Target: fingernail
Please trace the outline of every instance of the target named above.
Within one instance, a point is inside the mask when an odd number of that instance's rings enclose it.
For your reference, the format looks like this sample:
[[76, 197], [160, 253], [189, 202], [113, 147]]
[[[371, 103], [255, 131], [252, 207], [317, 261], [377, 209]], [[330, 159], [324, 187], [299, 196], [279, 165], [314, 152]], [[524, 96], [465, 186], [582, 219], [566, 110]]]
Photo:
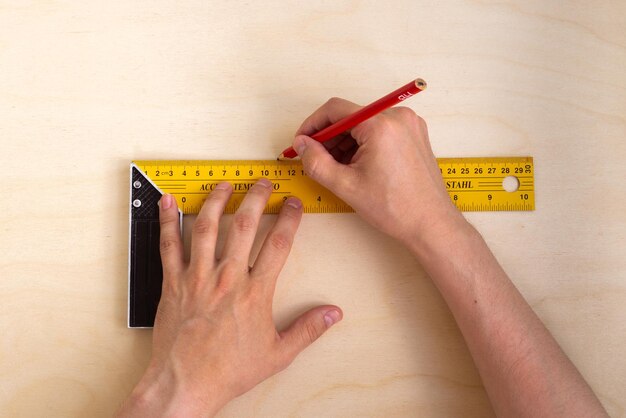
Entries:
[[299, 155], [302, 155], [306, 148], [306, 143], [305, 139], [306, 137], [302, 135], [300, 135], [295, 138], [293, 143], [293, 147]]
[[285, 202], [285, 204], [295, 209], [300, 209], [302, 206], [302, 202], [297, 198], [293, 197], [289, 197]]
[[172, 203], [172, 196], [168, 194], [166, 194], [162, 196], [160, 205], [162, 209], [167, 209], [171, 207]]
[[217, 184], [214, 188], [214, 189], [225, 190], [229, 190], [231, 187], [230, 183], [226, 182], [224, 182]]
[[264, 178], [262, 178], [258, 180], [257, 183], [258, 184], [262, 186], [267, 188], [271, 188], [272, 187], [272, 183], [268, 180]]
[[327, 328], [331, 328], [330, 327], [341, 319], [341, 317], [340, 313], [336, 310], [329, 310], [324, 316], [324, 320], [327, 327]]

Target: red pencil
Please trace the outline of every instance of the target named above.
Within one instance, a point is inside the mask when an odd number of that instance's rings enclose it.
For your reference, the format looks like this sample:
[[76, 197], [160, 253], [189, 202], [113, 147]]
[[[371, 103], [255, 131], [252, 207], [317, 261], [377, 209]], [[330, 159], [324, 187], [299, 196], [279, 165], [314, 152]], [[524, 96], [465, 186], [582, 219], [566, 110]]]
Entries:
[[[422, 79], [419, 78], [403, 86], [352, 114], [310, 136], [314, 139], [323, 143], [352, 128], [388, 108], [426, 89], [427, 83]], [[278, 159], [290, 159], [297, 156], [296, 152], [291, 146], [282, 152]]]

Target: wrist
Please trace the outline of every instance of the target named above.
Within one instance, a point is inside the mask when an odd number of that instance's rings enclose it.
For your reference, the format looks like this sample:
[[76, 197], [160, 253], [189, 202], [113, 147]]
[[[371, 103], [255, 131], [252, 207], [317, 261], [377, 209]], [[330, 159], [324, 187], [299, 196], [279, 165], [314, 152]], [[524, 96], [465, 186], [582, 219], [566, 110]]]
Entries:
[[154, 372], [149, 368], [124, 403], [116, 416], [121, 417], [137, 417], [150, 416], [159, 417], [192, 416], [213, 417], [223, 405], [218, 402], [208, 403], [204, 400], [197, 397], [191, 392], [186, 390], [177, 380], [174, 373], [170, 371]]
[[464, 238], [470, 237], [478, 233], [456, 208], [449, 211], [441, 212], [436, 216], [430, 218], [417, 227], [413, 228], [410, 233], [403, 241], [404, 244], [422, 265], [426, 265], [430, 261], [439, 254], [439, 255], [447, 253], [453, 244]]

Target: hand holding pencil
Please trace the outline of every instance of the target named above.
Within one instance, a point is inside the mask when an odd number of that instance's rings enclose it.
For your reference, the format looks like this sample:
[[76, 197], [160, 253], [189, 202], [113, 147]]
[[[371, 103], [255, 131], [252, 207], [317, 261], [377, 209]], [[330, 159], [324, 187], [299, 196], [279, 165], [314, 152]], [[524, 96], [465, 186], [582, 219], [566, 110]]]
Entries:
[[[426, 89], [426, 82], [422, 79], [418, 78], [388, 94], [385, 96], [347, 116], [327, 127], [311, 135], [312, 138], [322, 143], [328, 141], [349, 130], [386, 109]], [[294, 158], [298, 155], [292, 146], [283, 151], [277, 159], [289, 159]]]
[[[354, 208], [360, 216], [377, 228], [404, 243], [412, 242], [416, 236], [424, 237], [436, 234], [441, 227], [463, 221], [462, 215], [452, 203], [445, 189], [439, 168], [430, 146], [425, 121], [407, 107], [394, 107], [383, 113], [395, 99], [387, 99], [383, 105], [363, 107], [343, 99], [330, 100], [305, 120], [297, 132], [292, 147], [300, 157], [306, 174], [331, 191]], [[324, 144], [314, 138], [316, 133], [325, 132], [329, 126], [340, 126]], [[346, 131], [344, 120], [354, 120], [355, 114], [366, 120], [353, 126], [349, 133], [341, 134]], [[370, 119], [363, 118], [366, 108]], [[409, 85], [402, 87], [413, 88]]]

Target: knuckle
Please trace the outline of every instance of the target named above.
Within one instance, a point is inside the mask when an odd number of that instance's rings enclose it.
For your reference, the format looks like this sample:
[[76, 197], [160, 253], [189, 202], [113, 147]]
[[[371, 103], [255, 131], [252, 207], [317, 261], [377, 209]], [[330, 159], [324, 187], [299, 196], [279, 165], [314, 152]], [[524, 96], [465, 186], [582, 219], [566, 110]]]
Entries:
[[303, 327], [302, 334], [302, 338], [305, 343], [310, 344], [317, 340], [318, 336], [318, 333], [314, 325], [310, 322], [306, 322]]
[[411, 109], [407, 107], [401, 106], [393, 109], [395, 115], [399, 118], [404, 122], [420, 128], [426, 128], [426, 123], [424, 119], [418, 115]]
[[334, 96], [332, 97], [331, 97], [327, 100], [326, 105], [329, 107], [334, 108], [343, 103], [344, 101], [345, 100], [338, 97]]
[[229, 291], [233, 287], [234, 283], [238, 282], [246, 272], [246, 269], [243, 268], [235, 261], [226, 260], [228, 261], [223, 262], [220, 268], [217, 278], [217, 285], [218, 289], [225, 291]]
[[415, 121], [420, 125], [426, 127], [427, 125], [425, 119], [420, 116], [416, 114], [415, 115]]
[[309, 159], [303, 163], [303, 167], [306, 174], [308, 176], [314, 179], [315, 179], [319, 176], [320, 172], [320, 168], [319, 161], [318, 159]]
[[401, 118], [408, 119], [412, 118], [416, 116], [415, 112], [411, 109], [405, 106], [399, 106], [394, 108], [393, 109], [393, 113], [397, 116]]
[[414, 114], [413, 119], [413, 124], [422, 130], [427, 130], [427, 124], [425, 120], [420, 116], [416, 114]]
[[230, 197], [230, 190], [220, 189], [215, 188], [209, 193], [203, 201], [203, 205], [214, 205], [219, 206], [222, 202]]
[[204, 202], [205, 203], [209, 202], [222, 200], [224, 197], [224, 192], [226, 191], [219, 189], [214, 189], [209, 193]]
[[160, 252], [163, 254], [168, 253], [175, 250], [178, 246], [178, 242], [174, 237], [168, 236], [162, 236], [160, 242]]
[[248, 232], [252, 230], [256, 227], [256, 223], [254, 217], [247, 213], [236, 213], [233, 218], [233, 224], [237, 231], [242, 232]]
[[237, 281], [234, 276], [224, 275], [220, 275], [215, 285], [214, 294], [215, 300], [220, 300], [225, 298], [234, 293], [235, 285]]
[[232, 284], [232, 280], [228, 280], [220, 279], [216, 284], [213, 293], [213, 297], [215, 301], [219, 301], [223, 300], [229, 296], [232, 292], [233, 287]]
[[292, 243], [292, 238], [290, 235], [283, 233], [275, 233], [269, 236], [269, 243], [273, 249], [280, 250], [282, 251], [287, 250], [291, 247]]
[[160, 220], [160, 225], [161, 229], [178, 229], [179, 221], [179, 220], [178, 216], [174, 215], [175, 216], [168, 216]]
[[266, 303], [268, 294], [268, 282], [265, 280], [266, 276], [264, 272], [259, 273], [261, 274], [255, 273], [253, 278], [249, 282], [247, 285], [248, 291], [248, 300], [249, 300], [258, 306], [262, 306]]
[[217, 224], [215, 221], [208, 219], [197, 219], [193, 226], [192, 230], [194, 234], [205, 235], [213, 233], [217, 230]]
[[[397, 123], [392, 113], [382, 113], [377, 115], [370, 119], [369, 123], [371, 123], [372, 127], [376, 132], [384, 135], [394, 131], [396, 128]], [[390, 110], [395, 112], [395, 108]]]

